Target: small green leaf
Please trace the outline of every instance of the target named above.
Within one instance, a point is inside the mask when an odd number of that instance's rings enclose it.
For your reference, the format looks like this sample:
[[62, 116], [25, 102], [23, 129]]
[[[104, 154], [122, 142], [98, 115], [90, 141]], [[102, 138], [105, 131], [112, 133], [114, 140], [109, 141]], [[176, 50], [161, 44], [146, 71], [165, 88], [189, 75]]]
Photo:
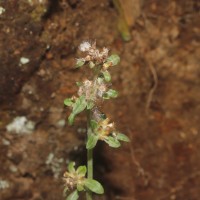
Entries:
[[112, 67], [113, 66], [117, 65], [120, 61], [120, 57], [118, 55], [114, 54], [112, 55], [109, 57], [108, 57], [107, 61], [112, 63]]
[[110, 147], [117, 148], [121, 146], [119, 141], [115, 138], [111, 137], [113, 136], [108, 136], [108, 138], [107, 136], [105, 140], [104, 140]]
[[70, 194], [66, 199], [67, 200], [77, 200], [79, 198], [78, 191], [76, 190]]
[[87, 103], [84, 96], [83, 95], [81, 96], [80, 97], [76, 99], [75, 103], [73, 104], [73, 108], [72, 112], [69, 117], [68, 120], [69, 124], [72, 125], [74, 121], [75, 116], [81, 112], [86, 108], [87, 104]]
[[98, 84], [102, 85], [101, 84], [105, 81], [104, 80], [102, 77], [98, 77], [97, 80]]
[[100, 116], [101, 119], [105, 120], [107, 118], [106, 114], [102, 113]]
[[81, 82], [76, 82], [76, 85], [79, 87], [83, 85], [83, 83]]
[[86, 62], [82, 59], [77, 59], [76, 64], [76, 68], [82, 67], [85, 63]]
[[89, 63], [89, 67], [92, 68], [94, 68], [95, 64], [94, 62], [90, 61]]
[[103, 194], [104, 192], [103, 186], [97, 181], [93, 179], [86, 179], [84, 182], [85, 187], [91, 191], [97, 194]]
[[90, 125], [93, 131], [94, 130], [97, 128], [98, 124], [95, 120], [91, 120], [90, 123]]
[[90, 101], [88, 102], [87, 103], [87, 109], [90, 110], [94, 107], [95, 103], [94, 105], [94, 102]]
[[66, 186], [63, 191], [63, 196], [65, 197], [67, 195], [68, 189]]
[[82, 176], [86, 176], [85, 175], [87, 171], [87, 170], [86, 166], [79, 166], [76, 171], [78, 175]]
[[68, 118], [68, 121], [69, 125], [72, 125], [74, 121], [75, 116], [72, 112]]
[[72, 98], [68, 98], [64, 100], [64, 105], [68, 106], [72, 106], [73, 104]]
[[117, 133], [115, 138], [118, 140], [126, 142], [130, 142], [130, 139], [125, 135], [121, 133]]
[[116, 90], [110, 89], [104, 94], [103, 98], [105, 99], [116, 98], [118, 96], [118, 92]]
[[76, 162], [70, 162], [68, 165], [68, 169], [69, 173], [74, 173], [75, 171], [75, 167], [74, 169], [75, 163]]
[[109, 82], [111, 80], [111, 76], [109, 72], [106, 70], [107, 71], [103, 71], [102, 73], [106, 82]]
[[84, 190], [84, 188], [82, 184], [77, 184], [77, 190], [80, 192]]
[[110, 89], [106, 92], [109, 97], [116, 98], [118, 96], [118, 92], [116, 90]]
[[86, 147], [87, 149], [91, 149], [95, 147], [97, 143], [98, 139], [98, 136], [94, 135], [95, 134], [90, 134], [87, 141]]
[[87, 104], [84, 96], [83, 95], [78, 98], [76, 100], [73, 106], [73, 111], [72, 111], [74, 115], [76, 115], [83, 111], [86, 107]]

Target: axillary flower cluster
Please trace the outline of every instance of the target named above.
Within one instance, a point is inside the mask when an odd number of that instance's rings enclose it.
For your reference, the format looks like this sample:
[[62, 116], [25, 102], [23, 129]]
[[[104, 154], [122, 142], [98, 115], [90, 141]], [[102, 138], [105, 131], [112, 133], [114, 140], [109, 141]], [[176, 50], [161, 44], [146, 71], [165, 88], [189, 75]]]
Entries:
[[73, 191], [69, 196], [68, 194], [67, 200], [77, 200], [79, 197], [79, 192], [86, 192], [86, 200], [92, 200], [92, 193], [103, 194], [104, 190], [101, 184], [97, 181], [93, 179], [93, 149], [96, 145], [98, 141], [103, 141], [109, 145], [110, 147], [117, 148], [121, 146], [120, 141], [129, 142], [129, 138], [125, 135], [117, 131], [114, 125], [110, 120], [104, 113], [100, 111], [99, 104], [106, 100], [118, 97], [118, 92], [115, 90], [110, 88], [111, 76], [109, 72], [109, 68], [118, 64], [120, 60], [119, 56], [114, 54], [115, 55], [108, 56], [109, 50], [104, 47], [101, 51], [96, 48], [96, 43], [91, 43], [86, 41], [80, 44], [79, 49], [81, 51], [85, 54], [83, 58], [78, 58], [76, 63], [76, 67], [80, 68], [86, 65], [92, 70], [94, 75], [92, 80], [87, 79], [81, 82], [77, 82], [77, 85], [79, 88], [77, 93], [78, 95], [64, 100], [64, 104], [70, 107], [72, 111], [68, 118], [68, 122], [71, 126], [73, 124], [76, 116], [83, 111], [86, 111], [87, 115], [87, 139], [86, 143], [87, 155], [87, 166], [80, 166], [75, 170], [75, 163], [70, 163], [68, 167], [68, 171], [64, 173], [65, 188], [65, 192]]

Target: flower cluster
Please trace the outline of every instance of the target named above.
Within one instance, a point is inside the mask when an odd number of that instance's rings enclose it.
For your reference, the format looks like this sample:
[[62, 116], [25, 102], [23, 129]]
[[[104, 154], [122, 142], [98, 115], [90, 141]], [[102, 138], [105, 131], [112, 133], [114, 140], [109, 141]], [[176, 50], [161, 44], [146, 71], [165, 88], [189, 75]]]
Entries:
[[99, 136], [100, 141], [101, 140], [104, 140], [105, 138], [106, 137], [113, 133], [115, 129], [114, 127], [114, 123], [109, 123], [110, 119], [108, 118], [107, 118], [104, 120], [99, 121], [97, 130], [94, 132], [97, 132]]
[[99, 79], [95, 79], [94, 81], [86, 80], [82, 83], [80, 87], [79, 86], [78, 95], [80, 96], [84, 95], [86, 100], [95, 101], [99, 98], [102, 98], [105, 93], [107, 89], [107, 86], [106, 85], [101, 78], [97, 78]]
[[96, 47], [96, 42], [95, 42], [92, 44], [87, 41], [85, 41], [80, 44], [79, 49], [80, 51], [85, 52], [87, 53], [86, 57], [82, 58], [79, 58], [77, 61], [85, 63], [85, 62], [90, 61], [91, 61], [97, 64], [97, 63], [101, 63], [105, 61], [107, 59], [109, 50], [108, 49], [104, 47], [102, 51], [99, 51]]
[[72, 190], [78, 186], [76, 185], [78, 185], [82, 184], [84, 177], [77, 174], [76, 172], [74, 173], [65, 172], [63, 176], [63, 179], [65, 184], [65, 188], [68, 190]]
[[104, 191], [104, 190], [100, 183], [97, 181], [93, 179], [89, 179], [85, 177], [87, 172], [87, 167], [85, 166], [80, 166], [76, 169], [74, 168], [75, 164], [74, 162], [70, 162], [68, 166], [68, 171], [64, 173], [63, 178], [65, 185], [64, 193], [67, 193], [73, 190], [75, 191], [68, 196], [67, 200], [75, 200], [79, 198], [78, 192], [85, 191], [90, 191], [94, 192], [98, 194], [102, 194]]
[[[95, 147], [99, 139], [100, 140], [106, 142], [110, 147], [117, 148], [121, 146], [121, 141], [128, 142], [129, 142], [129, 138], [125, 135], [116, 131], [114, 124], [115, 123], [110, 123], [110, 119], [108, 118], [102, 118], [103, 115], [99, 113], [98, 119], [97, 120], [96, 115], [90, 122], [92, 129], [92, 133], [94, 133], [90, 135], [88, 140], [86, 146], [87, 149], [91, 149]], [[95, 119], [96, 117], [96, 121]]]

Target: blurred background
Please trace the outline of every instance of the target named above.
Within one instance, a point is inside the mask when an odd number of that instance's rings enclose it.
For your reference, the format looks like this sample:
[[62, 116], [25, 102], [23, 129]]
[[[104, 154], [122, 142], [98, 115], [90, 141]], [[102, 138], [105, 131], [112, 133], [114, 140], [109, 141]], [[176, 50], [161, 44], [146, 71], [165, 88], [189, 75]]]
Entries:
[[67, 167], [67, 163], [72, 160], [76, 161], [77, 165], [85, 163], [85, 142], [86, 126], [84, 114], [78, 115], [73, 128], [67, 125], [66, 120], [70, 111], [63, 106], [63, 100], [76, 94], [77, 88], [75, 82], [82, 80], [90, 73], [83, 69], [78, 70], [74, 68], [76, 58], [81, 55], [77, 48], [82, 41], [96, 41], [99, 48], [108, 47], [112, 53], [117, 53], [121, 58], [120, 65], [111, 69], [113, 88], [119, 90], [120, 96], [116, 100], [106, 101], [102, 108], [115, 123], [118, 129], [130, 137], [131, 142], [116, 150], [108, 148], [107, 145], [99, 143], [95, 153], [95, 176], [105, 187], [105, 195], [94, 199], [116, 200], [200, 200], [200, 152], [200, 19], [200, 1], [192, 0], [73, 0], [0, 0], [0, 200], [63, 200], [63, 185], [62, 176]]

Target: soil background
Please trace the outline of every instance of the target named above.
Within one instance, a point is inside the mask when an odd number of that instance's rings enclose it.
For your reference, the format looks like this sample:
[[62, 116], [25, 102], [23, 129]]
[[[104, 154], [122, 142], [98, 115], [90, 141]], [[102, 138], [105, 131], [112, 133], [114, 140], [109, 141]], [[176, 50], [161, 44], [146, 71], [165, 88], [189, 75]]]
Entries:
[[[76, 161], [77, 165], [85, 163], [86, 153], [84, 148], [86, 127], [84, 114], [78, 115], [75, 122], [75, 126], [68, 126], [66, 120], [70, 111], [63, 106], [63, 100], [75, 94], [77, 90], [75, 82], [82, 80], [89, 74], [88, 70], [74, 68], [76, 58], [80, 56], [78, 45], [85, 40], [96, 41], [99, 48], [108, 47], [112, 53], [120, 54], [121, 60], [120, 66], [111, 68], [113, 87], [119, 91], [120, 95], [116, 100], [106, 102], [102, 108], [115, 123], [118, 129], [130, 137], [131, 142], [116, 150], [108, 148], [104, 143], [99, 143], [95, 153], [95, 176], [105, 187], [105, 194], [94, 199], [115, 200], [200, 200], [200, 192], [200, 83], [200, 3], [196, 0], [147, 0], [143, 2], [141, 13], [131, 28], [131, 39], [128, 43], [122, 40], [117, 28], [118, 14], [112, 2], [107, 0], [29, 0], [0, 0], [0, 200], [63, 200], [63, 185], [62, 176], [70, 160]], [[7, 127], [17, 117], [24, 117], [31, 126], [26, 133], [9, 131]]]

